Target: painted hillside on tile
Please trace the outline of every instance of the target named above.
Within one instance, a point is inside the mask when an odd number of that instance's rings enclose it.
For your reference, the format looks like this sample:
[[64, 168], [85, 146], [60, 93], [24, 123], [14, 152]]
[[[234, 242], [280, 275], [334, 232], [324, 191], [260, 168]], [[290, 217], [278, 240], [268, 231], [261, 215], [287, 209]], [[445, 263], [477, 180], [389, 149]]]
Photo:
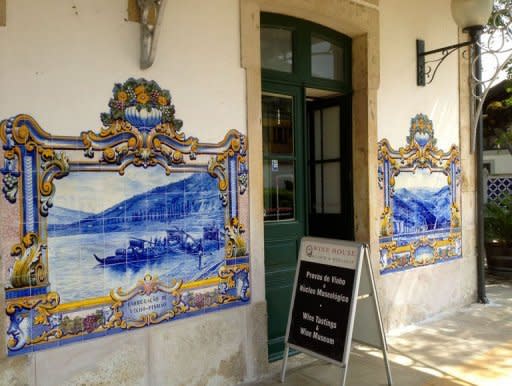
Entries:
[[176, 118], [169, 92], [153, 81], [130, 79], [124, 83], [115, 85], [109, 111], [101, 116], [104, 126], [99, 132], [85, 131], [78, 137], [60, 137], [47, 134], [31, 116], [19, 115], [0, 123], [3, 194], [0, 207], [13, 221], [5, 223], [0, 248], [4, 265], [6, 312], [9, 317], [6, 339], [8, 355], [15, 355], [142, 327], [244, 304], [250, 300], [248, 237], [248, 174], [245, 136], [231, 130], [218, 144], [202, 144], [197, 138], [187, 137], [181, 131], [182, 122]]
[[386, 139], [379, 142], [379, 167], [378, 172], [379, 182], [384, 204], [380, 219], [380, 272], [384, 274], [443, 262], [461, 257], [460, 171], [459, 149], [454, 145], [446, 152], [437, 148], [432, 123], [426, 115], [420, 114], [412, 119], [406, 146], [395, 151]]

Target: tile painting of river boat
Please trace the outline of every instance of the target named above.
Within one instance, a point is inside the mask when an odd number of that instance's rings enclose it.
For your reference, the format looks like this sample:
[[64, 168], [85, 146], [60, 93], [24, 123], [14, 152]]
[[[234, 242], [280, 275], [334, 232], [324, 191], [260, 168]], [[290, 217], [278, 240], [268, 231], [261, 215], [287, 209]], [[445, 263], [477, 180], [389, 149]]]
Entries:
[[161, 281], [169, 283], [173, 280], [193, 281], [216, 274], [224, 259], [224, 209], [218, 193], [217, 180], [207, 173], [185, 174], [172, 174], [168, 178], [160, 167], [147, 170], [129, 168], [124, 176], [111, 173], [78, 173], [56, 182], [57, 192], [54, 205], [48, 217], [48, 246], [51, 286], [65, 302], [106, 295], [113, 288], [128, 288], [147, 273], [158, 276]]
[[22, 114], [0, 121], [0, 166], [3, 184], [0, 207], [6, 228], [0, 240], [5, 281], [5, 312], [8, 318], [5, 340], [8, 355], [13, 356], [185, 318], [197, 316], [247, 304], [251, 295], [250, 282], [248, 169], [246, 136], [236, 130], [229, 130], [215, 143], [205, 143], [182, 132], [183, 121], [176, 117], [170, 93], [152, 80], [130, 78], [114, 85], [107, 112], [100, 113], [102, 128], [80, 132], [80, 136], [55, 136], [45, 131], [30, 115]]

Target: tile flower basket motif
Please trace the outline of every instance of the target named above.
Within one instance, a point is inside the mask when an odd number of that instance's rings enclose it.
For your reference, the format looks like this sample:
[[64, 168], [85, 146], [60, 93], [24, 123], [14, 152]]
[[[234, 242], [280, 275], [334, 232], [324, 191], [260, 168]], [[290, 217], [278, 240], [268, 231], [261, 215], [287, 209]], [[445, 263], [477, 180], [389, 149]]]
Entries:
[[177, 130], [181, 129], [183, 122], [174, 118], [175, 109], [171, 102], [171, 96], [168, 90], [162, 90], [158, 84], [154, 81], [149, 81], [142, 79], [135, 80], [131, 78], [122, 84], [115, 84], [113, 91], [113, 97], [109, 102], [110, 112], [101, 114], [102, 123], [107, 127], [117, 120], [124, 120], [140, 130], [149, 130], [157, 125], [161, 123], [167, 123]]
[[247, 143], [244, 135], [232, 130], [217, 144], [204, 143], [181, 132], [182, 122], [176, 119], [170, 93], [153, 81], [130, 79], [115, 86], [109, 103], [110, 111], [101, 115], [104, 126], [99, 132], [87, 131], [76, 137], [54, 136], [44, 131], [31, 116], [21, 114], [0, 122], [0, 155], [3, 186], [0, 209], [4, 216], [14, 221], [3, 221], [0, 248], [6, 279], [7, 355], [17, 355], [109, 334], [245, 304], [250, 298], [249, 268]]
[[461, 257], [460, 171], [459, 149], [454, 144], [447, 153], [436, 147], [432, 122], [425, 114], [419, 114], [412, 118], [406, 146], [395, 151], [386, 139], [380, 140], [378, 150], [378, 171], [379, 185], [384, 197], [384, 205], [380, 218], [380, 273], [384, 274], [443, 262]]

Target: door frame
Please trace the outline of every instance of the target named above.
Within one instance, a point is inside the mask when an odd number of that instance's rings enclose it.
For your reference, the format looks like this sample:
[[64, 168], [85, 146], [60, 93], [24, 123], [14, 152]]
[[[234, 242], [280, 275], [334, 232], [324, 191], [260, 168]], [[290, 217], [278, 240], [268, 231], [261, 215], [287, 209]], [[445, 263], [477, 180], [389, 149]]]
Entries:
[[[262, 77], [260, 59], [260, 12], [271, 12], [290, 15], [317, 23], [352, 37], [352, 77], [353, 99], [352, 117], [353, 149], [353, 165], [357, 165], [358, 171], [353, 177], [354, 197], [359, 197], [354, 203], [354, 227], [356, 240], [370, 242], [373, 258], [377, 258], [378, 236], [378, 223], [369, 221], [377, 213], [379, 202], [377, 179], [377, 161], [375, 156], [377, 148], [377, 116], [376, 103], [380, 76], [379, 53], [379, 7], [359, 6], [337, 0], [326, 0], [323, 8], [308, 0], [244, 0], [240, 3], [241, 65], [245, 71], [247, 128], [249, 153], [250, 187], [249, 193], [250, 203], [250, 247], [251, 255], [260, 257], [252, 260], [251, 279], [251, 317], [261, 321], [266, 309], [265, 301], [263, 200], [261, 96]], [[266, 323], [258, 323], [249, 337], [247, 355], [255, 360], [257, 365], [252, 371], [267, 371], [267, 362], [255, 358], [267, 358]]]
[[[293, 132], [295, 145], [295, 207], [297, 220], [295, 224], [286, 221], [273, 223], [274, 222], [264, 222], [265, 270], [265, 282], [266, 290], [272, 290], [272, 296], [285, 296], [293, 285], [293, 276], [289, 276], [290, 270], [295, 271], [295, 265], [291, 266], [291, 259], [278, 253], [283, 243], [295, 238], [297, 244], [296, 251], [301, 237], [309, 233], [308, 218], [309, 199], [308, 190], [309, 184], [308, 177], [308, 123], [306, 113], [306, 88], [330, 91], [344, 95], [346, 99], [350, 99], [352, 94], [351, 83], [351, 57], [352, 43], [349, 37], [320, 25], [304, 20], [282, 15], [265, 13], [261, 15], [260, 23], [262, 27], [278, 28], [292, 31], [292, 70], [288, 72], [262, 69], [262, 94], [283, 92], [294, 96]], [[314, 36], [336, 45], [342, 49], [340, 79], [322, 79], [312, 75], [312, 40]], [[266, 297], [267, 301], [269, 334], [268, 339], [269, 357], [270, 362], [282, 358], [281, 346], [286, 326], [281, 308], [275, 305], [283, 306], [283, 298], [273, 299], [269, 306], [270, 299]], [[353, 235], [353, 218], [349, 218], [346, 226], [352, 228], [351, 232]], [[282, 328], [283, 336], [274, 336], [276, 331]], [[267, 254], [276, 259], [276, 265], [267, 258]], [[346, 120], [348, 130], [350, 131], [350, 120]], [[351, 104], [345, 102], [345, 108], [349, 109]], [[345, 137], [350, 139], [351, 135], [347, 133]], [[284, 280], [291, 277], [291, 283]], [[344, 126], [340, 119], [340, 129]], [[346, 133], [340, 133], [340, 138]], [[346, 180], [351, 181], [350, 177]]]

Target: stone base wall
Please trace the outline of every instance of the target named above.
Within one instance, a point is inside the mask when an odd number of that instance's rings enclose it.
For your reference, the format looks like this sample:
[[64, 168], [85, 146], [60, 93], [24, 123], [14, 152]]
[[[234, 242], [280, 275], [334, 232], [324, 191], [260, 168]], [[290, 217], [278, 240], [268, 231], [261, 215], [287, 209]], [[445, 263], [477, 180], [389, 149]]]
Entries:
[[202, 317], [173, 322], [172, 326], [166, 325], [157, 326], [48, 350], [13, 358], [0, 359], [0, 384], [7, 385], [149, 385], [235, 385], [266, 373], [268, 368], [266, 348], [266, 305], [261, 302], [218, 313], [207, 314]]

